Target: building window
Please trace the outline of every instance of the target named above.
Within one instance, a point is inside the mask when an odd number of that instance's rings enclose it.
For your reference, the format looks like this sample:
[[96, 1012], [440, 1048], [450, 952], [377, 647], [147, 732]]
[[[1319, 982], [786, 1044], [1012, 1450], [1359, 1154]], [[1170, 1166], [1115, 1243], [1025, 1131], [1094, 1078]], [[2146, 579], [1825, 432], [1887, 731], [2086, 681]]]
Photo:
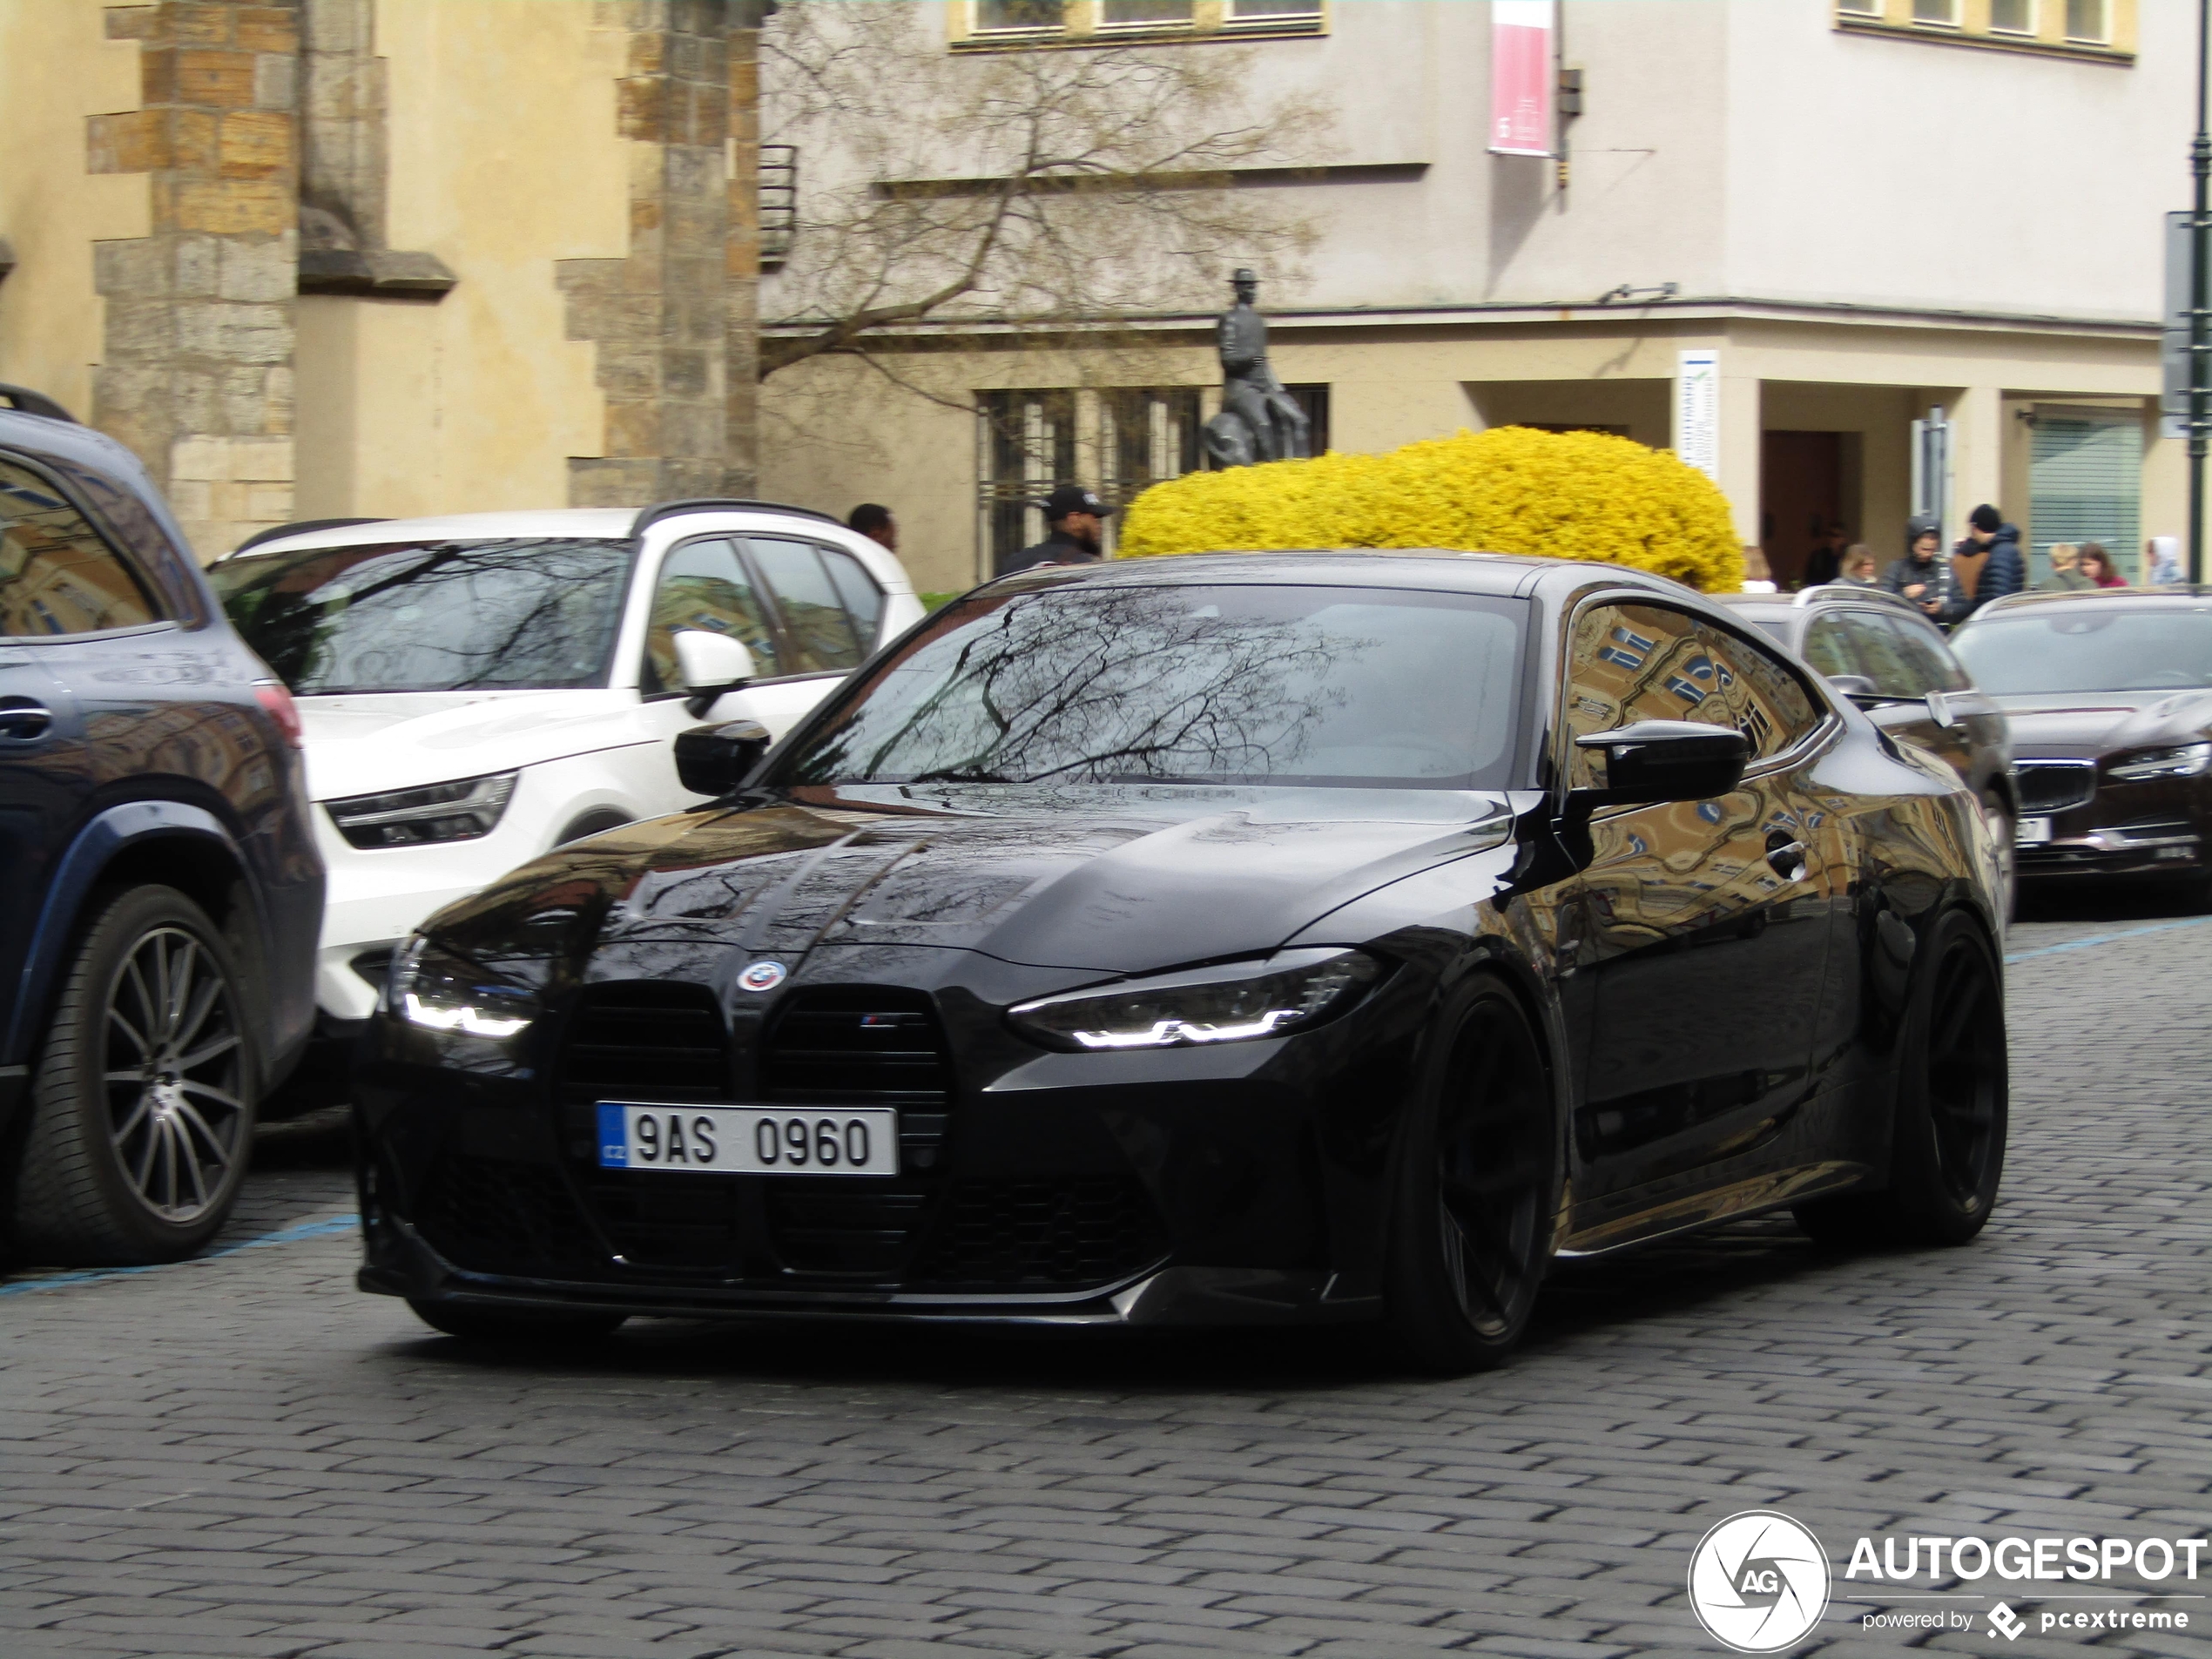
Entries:
[[1229, 0], [1225, 22], [1231, 26], [1298, 22], [1318, 23], [1321, 17], [1320, 0]]
[[2047, 54], [2124, 65], [2134, 57], [2138, 0], [1832, 0], [1834, 27], [1845, 32], [1988, 50]]
[[972, 30], [974, 34], [995, 36], [1056, 32], [1063, 28], [1064, 8], [1060, 0], [972, 0]]
[[1325, 0], [964, 0], [948, 10], [955, 50], [1010, 50], [1047, 42], [1137, 38], [1160, 41], [1185, 40], [1224, 35], [1312, 35], [1325, 32]]
[[1193, 0], [1099, 0], [1099, 26], [1102, 30], [1189, 28], [1195, 21]]
[[798, 146], [786, 144], [763, 144], [759, 146], [759, 225], [760, 263], [766, 268], [780, 266], [787, 259], [795, 238], [797, 225]]
[[981, 424], [980, 498], [985, 579], [1015, 553], [1043, 539], [1042, 501], [1058, 483], [1077, 482], [1076, 455], [1076, 395], [1071, 389], [988, 391], [978, 397]]
[[2107, 44], [2111, 39], [2109, 13], [2107, 0], [2066, 0], [2066, 33], [2068, 42], [2098, 44]]
[[1327, 384], [1297, 384], [1285, 386], [1285, 390], [1305, 414], [1309, 423], [1308, 439], [1310, 453], [1316, 456], [1326, 453], [1330, 446], [1331, 388]]

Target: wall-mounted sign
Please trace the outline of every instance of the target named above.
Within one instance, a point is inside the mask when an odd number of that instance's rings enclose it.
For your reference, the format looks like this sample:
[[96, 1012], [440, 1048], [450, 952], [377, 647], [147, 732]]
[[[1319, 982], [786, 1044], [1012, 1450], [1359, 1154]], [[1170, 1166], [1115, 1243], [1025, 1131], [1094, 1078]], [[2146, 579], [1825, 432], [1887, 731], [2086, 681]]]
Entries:
[[1489, 151], [1493, 153], [1547, 157], [1554, 153], [1554, 101], [1557, 78], [1554, 62], [1556, 0], [1492, 0], [1493, 30]]
[[1710, 350], [1684, 350], [1678, 353], [1673, 426], [1674, 450], [1682, 461], [1718, 482], [1719, 462], [1719, 366], [1717, 352]]

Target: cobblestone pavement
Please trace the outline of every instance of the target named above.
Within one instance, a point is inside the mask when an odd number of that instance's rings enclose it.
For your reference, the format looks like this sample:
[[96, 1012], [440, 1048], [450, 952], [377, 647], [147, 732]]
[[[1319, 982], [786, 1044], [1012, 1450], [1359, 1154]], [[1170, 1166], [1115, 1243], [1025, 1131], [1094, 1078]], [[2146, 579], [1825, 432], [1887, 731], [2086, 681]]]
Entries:
[[[1524, 1356], [1500, 1374], [1447, 1383], [1393, 1373], [1357, 1333], [1116, 1341], [634, 1325], [601, 1353], [564, 1360], [487, 1359], [424, 1333], [401, 1305], [351, 1291], [352, 1238], [314, 1225], [349, 1211], [341, 1128], [327, 1120], [276, 1132], [226, 1255], [149, 1272], [0, 1284], [0, 1656], [1170, 1656], [1710, 1653], [1683, 1588], [1690, 1547], [1719, 1518], [1770, 1505], [1812, 1526], [1840, 1568], [1858, 1534], [2204, 1535], [2211, 1460], [2212, 1049], [2202, 1022], [2212, 926], [2144, 908], [2050, 911], [2012, 936], [2015, 1075], [2013, 1156], [1998, 1217], [1972, 1248], [1853, 1258], [1817, 1253], [1782, 1220], [1556, 1278]], [[1872, 1655], [1917, 1642], [1955, 1651], [2212, 1653], [2202, 1633], [1991, 1635], [1986, 1627], [1933, 1638], [1865, 1631], [1868, 1588], [1843, 1581], [1809, 1651]]]

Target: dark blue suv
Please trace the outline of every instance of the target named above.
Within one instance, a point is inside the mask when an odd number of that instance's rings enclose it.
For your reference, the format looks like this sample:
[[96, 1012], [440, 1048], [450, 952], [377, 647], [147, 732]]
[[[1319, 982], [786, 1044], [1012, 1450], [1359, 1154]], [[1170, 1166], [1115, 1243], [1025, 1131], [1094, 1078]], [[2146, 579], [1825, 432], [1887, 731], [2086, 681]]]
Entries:
[[308, 820], [296, 718], [286, 691], [233, 633], [149, 478], [129, 452], [33, 393], [0, 387], [0, 1226], [17, 1262], [91, 1263], [169, 1260], [197, 1250], [219, 1228], [238, 1191], [251, 1150], [257, 1102], [293, 1064], [310, 1031], [324, 876]]

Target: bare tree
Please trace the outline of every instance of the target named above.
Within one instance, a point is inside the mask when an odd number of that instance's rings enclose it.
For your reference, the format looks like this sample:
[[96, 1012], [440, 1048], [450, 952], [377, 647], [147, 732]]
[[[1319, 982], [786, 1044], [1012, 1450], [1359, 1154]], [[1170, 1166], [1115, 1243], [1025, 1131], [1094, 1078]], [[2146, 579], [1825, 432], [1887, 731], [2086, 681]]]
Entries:
[[792, 253], [775, 289], [761, 353], [762, 376], [826, 354], [878, 359], [900, 330], [926, 321], [1005, 320], [1096, 328], [1153, 313], [1212, 306], [1231, 265], [1253, 264], [1279, 276], [1313, 241], [1312, 223], [1285, 206], [1282, 192], [1239, 189], [1239, 171], [1316, 165], [1328, 151], [1328, 115], [1310, 98], [1253, 91], [1250, 50], [1229, 45], [1017, 50], [954, 55], [929, 30], [934, 7], [799, 0], [783, 6], [764, 31], [762, 51], [765, 135], [801, 147], [806, 179]]

